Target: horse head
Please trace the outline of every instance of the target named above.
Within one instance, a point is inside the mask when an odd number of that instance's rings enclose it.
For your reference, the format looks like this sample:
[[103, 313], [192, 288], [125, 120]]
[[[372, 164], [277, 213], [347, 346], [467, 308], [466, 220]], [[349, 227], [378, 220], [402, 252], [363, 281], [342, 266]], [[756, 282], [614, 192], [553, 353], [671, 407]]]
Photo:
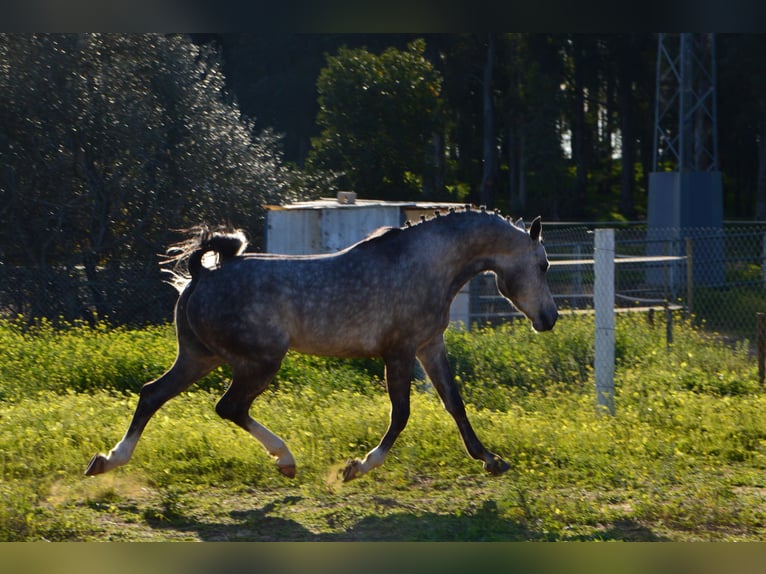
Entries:
[[498, 288], [501, 294], [512, 302], [514, 306], [528, 318], [536, 331], [546, 331], [553, 328], [558, 318], [558, 311], [547, 282], [546, 277], [549, 264], [541, 238], [541, 218], [537, 217], [532, 223], [527, 235], [523, 220], [518, 220], [514, 225], [526, 232], [519, 242], [519, 246], [511, 252], [498, 258], [495, 271]]

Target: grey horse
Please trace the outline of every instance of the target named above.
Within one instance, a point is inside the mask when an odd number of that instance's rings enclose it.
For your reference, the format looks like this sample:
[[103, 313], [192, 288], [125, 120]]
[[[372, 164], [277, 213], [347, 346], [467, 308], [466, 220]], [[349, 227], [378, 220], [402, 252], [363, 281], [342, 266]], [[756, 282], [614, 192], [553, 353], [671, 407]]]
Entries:
[[541, 218], [534, 219], [528, 231], [520, 220], [515, 223], [494, 213], [466, 208], [402, 228], [385, 228], [334, 254], [299, 256], [244, 253], [247, 243], [242, 233], [198, 228], [190, 238], [169, 250], [173, 263], [186, 265], [188, 272], [176, 275], [180, 295], [174, 312], [178, 349], [176, 361], [166, 373], [142, 387], [134, 416], [122, 440], [107, 454], [94, 455], [84, 474], [101, 474], [128, 462], [148, 421], [162, 405], [221, 364], [228, 363], [232, 370], [232, 383], [216, 405], [216, 413], [243, 428], [262, 443], [284, 476], [296, 476], [295, 458], [283, 440], [248, 415], [252, 402], [270, 384], [289, 348], [307, 354], [340, 357], [383, 357], [387, 391], [391, 400], [390, 425], [377, 446], [361, 459], [350, 460], [342, 473], [345, 481], [360, 477], [381, 464], [408, 421], [410, 389], [415, 359], [419, 360], [446, 408], [454, 419], [470, 456], [483, 462], [484, 469], [495, 476], [509, 469], [508, 463], [482, 445], [471, 426], [448, 362], [443, 335], [448, 326], [451, 302], [463, 285], [479, 272], [493, 271], [501, 294], [512, 302], [531, 322], [536, 331], [552, 330], [559, 316], [545, 277], [549, 264], [541, 239]]

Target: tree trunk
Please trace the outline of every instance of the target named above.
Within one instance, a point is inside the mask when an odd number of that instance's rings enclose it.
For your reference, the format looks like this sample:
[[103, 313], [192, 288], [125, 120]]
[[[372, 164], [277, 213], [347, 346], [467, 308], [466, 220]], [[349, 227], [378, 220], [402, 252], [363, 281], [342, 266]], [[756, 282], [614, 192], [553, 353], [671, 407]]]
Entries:
[[425, 198], [438, 197], [445, 188], [446, 173], [445, 150], [445, 138], [443, 132], [438, 132], [433, 132], [426, 150], [426, 164], [424, 168], [423, 181], [423, 194]]
[[[620, 211], [625, 217], [630, 219], [635, 216], [635, 209], [633, 197], [635, 185], [635, 143], [633, 135], [632, 120], [630, 111], [626, 109], [621, 109], [621, 171], [620, 194]], [[630, 104], [626, 104], [623, 108], [629, 108]]]
[[635, 217], [635, 208], [633, 196], [635, 187], [635, 157], [636, 149], [633, 122], [632, 64], [630, 60], [630, 52], [631, 44], [621, 46], [618, 70], [618, 107], [620, 118], [621, 142], [621, 170], [620, 193], [620, 213], [630, 219]]
[[604, 129], [601, 135], [603, 151], [604, 163], [609, 167], [613, 162], [613, 156], [614, 150], [613, 145], [612, 136], [615, 131], [614, 121], [617, 95], [616, 78], [611, 66], [605, 66], [604, 71], [606, 74], [605, 97], [606, 103], [606, 116]]
[[508, 131], [508, 155], [509, 177], [509, 204], [512, 210], [520, 215], [524, 213], [526, 209], [527, 197], [526, 197], [525, 140], [524, 130], [516, 126], [509, 126]]
[[766, 219], [766, 99], [762, 99], [759, 106], [759, 124], [758, 161], [758, 169], [756, 193], [756, 220], [762, 221]]
[[573, 112], [574, 120], [572, 128], [572, 158], [575, 163], [575, 189], [569, 209], [575, 217], [581, 217], [584, 213], [587, 191], [586, 139], [586, 125], [584, 61], [585, 57], [581, 39], [575, 39], [574, 66], [574, 108]]
[[496, 175], [496, 147], [494, 129], [494, 110], [492, 88], [494, 57], [494, 35], [489, 32], [488, 37], [487, 58], [485, 64], [483, 79], [483, 167], [481, 191], [480, 196], [482, 204], [492, 208], [494, 203], [494, 191]]

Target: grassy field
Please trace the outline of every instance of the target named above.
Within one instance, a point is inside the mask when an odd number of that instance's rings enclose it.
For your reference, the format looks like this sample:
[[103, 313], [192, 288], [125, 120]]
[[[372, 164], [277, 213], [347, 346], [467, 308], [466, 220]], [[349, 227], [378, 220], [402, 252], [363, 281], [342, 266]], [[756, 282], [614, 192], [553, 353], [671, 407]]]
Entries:
[[0, 540], [78, 540], [162, 541], [167, 540], [427, 541], [608, 540], [766, 540], [766, 393], [757, 382], [757, 368], [746, 343], [734, 347], [677, 319], [674, 346], [666, 348], [664, 324], [650, 325], [640, 316], [617, 317], [616, 416], [597, 413], [593, 396], [593, 322], [587, 317], [563, 317], [552, 333], [536, 334], [523, 322], [495, 329], [448, 333], [448, 346], [474, 426], [487, 446], [504, 456], [513, 468], [501, 477], [488, 476], [465, 454], [454, 424], [425, 380], [414, 385], [411, 421], [383, 467], [347, 485], [337, 475], [348, 458], [360, 456], [377, 443], [387, 424], [389, 405], [382, 384], [382, 366], [374, 361], [337, 361], [289, 355], [273, 387], [255, 402], [252, 415], [286, 439], [297, 459], [298, 477], [282, 478], [260, 445], [232, 424], [220, 420], [212, 409], [229, 375], [222, 368], [191, 390], [170, 402], [152, 419], [129, 465], [92, 479], [82, 475], [91, 455], [110, 448], [124, 434], [142, 383], [162, 373], [176, 354], [172, 326], [134, 330], [76, 325], [61, 330], [44, 323], [30, 329], [14, 322], [0, 322], [0, 477]]

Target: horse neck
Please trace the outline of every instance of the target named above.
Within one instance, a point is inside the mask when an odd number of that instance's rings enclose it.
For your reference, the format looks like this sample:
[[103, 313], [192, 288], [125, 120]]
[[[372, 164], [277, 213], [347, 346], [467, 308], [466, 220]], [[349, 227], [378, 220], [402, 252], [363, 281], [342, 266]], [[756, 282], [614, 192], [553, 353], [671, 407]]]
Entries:
[[487, 214], [474, 214], [472, 220], [458, 221], [453, 228], [446, 228], [439, 234], [443, 243], [441, 256], [438, 263], [446, 274], [453, 296], [470, 278], [483, 271], [493, 271], [497, 269], [497, 261], [499, 257], [512, 255], [522, 244], [527, 235], [499, 216]]

